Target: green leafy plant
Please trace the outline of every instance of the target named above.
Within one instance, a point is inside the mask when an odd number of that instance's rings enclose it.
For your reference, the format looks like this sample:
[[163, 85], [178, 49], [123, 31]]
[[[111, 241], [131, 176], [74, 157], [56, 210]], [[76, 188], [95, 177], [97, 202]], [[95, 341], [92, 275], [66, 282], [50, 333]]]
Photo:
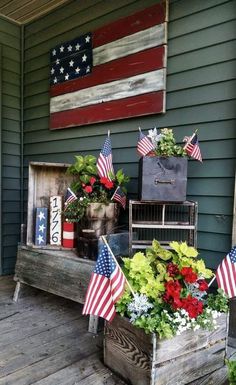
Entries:
[[148, 136], [151, 140], [153, 144], [154, 148], [154, 151], [157, 156], [168, 157], [173, 156], [182, 157], [187, 156], [187, 154], [185, 150], [184, 150], [182, 146], [176, 144], [176, 141], [174, 137], [173, 130], [169, 128], [165, 128], [161, 129], [159, 135], [156, 128], [153, 129], [148, 131]]
[[76, 195], [78, 199], [68, 204], [65, 209], [64, 212], [65, 219], [71, 222], [79, 221], [84, 217], [87, 208], [90, 203], [95, 203], [107, 204], [111, 203], [111, 199], [117, 187], [119, 186], [125, 194], [126, 193], [126, 189], [125, 185], [129, 182], [129, 177], [124, 174], [122, 169], [120, 169], [114, 174], [110, 174], [109, 178], [103, 177], [99, 177], [96, 164], [98, 159], [92, 155], [83, 156], [78, 154], [75, 158], [75, 162], [67, 169], [67, 173], [74, 177], [70, 187], [71, 189]]
[[207, 294], [208, 286], [206, 279], [211, 278], [213, 274], [211, 270], [206, 268], [203, 260], [197, 258], [198, 254], [196, 249], [187, 245], [186, 242], [170, 242], [170, 250], [164, 249], [157, 240], [154, 240], [151, 247], [147, 249], [145, 253], [141, 252], [136, 252], [132, 258], [123, 258], [124, 265], [123, 270], [135, 293], [133, 297], [128, 288], [116, 305], [117, 312], [123, 316], [127, 316], [134, 325], [144, 329], [147, 333], [152, 332], [158, 333], [160, 337], [169, 338], [186, 330], [191, 329], [196, 330], [199, 328], [203, 328], [211, 330], [216, 328], [216, 318], [223, 312], [227, 312], [228, 308], [228, 300], [221, 290], [218, 290], [217, 294]]
[[236, 385], [236, 360], [226, 360], [226, 364], [228, 368], [228, 373], [229, 385]]

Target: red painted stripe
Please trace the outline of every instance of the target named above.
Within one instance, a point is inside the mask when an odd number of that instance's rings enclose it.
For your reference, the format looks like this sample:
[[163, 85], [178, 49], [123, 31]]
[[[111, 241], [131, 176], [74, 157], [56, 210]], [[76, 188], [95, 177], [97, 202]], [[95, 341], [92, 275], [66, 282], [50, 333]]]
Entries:
[[90, 75], [56, 85], [51, 87], [50, 93], [51, 97], [83, 89], [100, 84], [104, 84], [115, 80], [119, 80], [126, 77], [138, 75], [140, 73], [144, 73], [164, 67], [165, 46], [160, 46], [133, 54], [110, 62], [99, 65], [94, 67]]
[[93, 36], [93, 47], [97, 47], [106, 44], [110, 42], [143, 30], [158, 24], [163, 23], [166, 19], [166, 12], [165, 1], [155, 5], [138, 12], [134, 14], [118, 20], [113, 22], [94, 31]]
[[72, 222], [63, 222], [63, 230], [66, 231], [74, 232], [75, 230], [75, 224], [74, 222], [70, 223]]
[[158, 113], [163, 112], [164, 106], [163, 107], [164, 94], [163, 90], [157, 92], [149, 93], [127, 98], [89, 106], [65, 111], [55, 113], [50, 115], [50, 128], [54, 129], [86, 125], [105, 121], [109, 121], [132, 117]]

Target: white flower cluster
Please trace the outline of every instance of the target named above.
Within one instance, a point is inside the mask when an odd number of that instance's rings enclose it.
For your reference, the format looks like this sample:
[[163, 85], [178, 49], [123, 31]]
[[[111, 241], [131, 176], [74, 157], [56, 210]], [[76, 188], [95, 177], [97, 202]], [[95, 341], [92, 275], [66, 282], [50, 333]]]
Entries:
[[135, 293], [134, 296], [133, 300], [128, 305], [128, 311], [131, 313], [130, 320], [131, 323], [135, 321], [136, 319], [142, 315], [144, 315], [146, 316], [149, 309], [153, 308], [153, 306], [148, 300], [147, 296], [146, 296], [142, 294]]
[[163, 136], [164, 135], [160, 133], [159, 135], [157, 132], [157, 128], [155, 127], [154, 129], [150, 129], [148, 132], [148, 136], [151, 140], [154, 147], [155, 148], [157, 148], [158, 143], [161, 139]]

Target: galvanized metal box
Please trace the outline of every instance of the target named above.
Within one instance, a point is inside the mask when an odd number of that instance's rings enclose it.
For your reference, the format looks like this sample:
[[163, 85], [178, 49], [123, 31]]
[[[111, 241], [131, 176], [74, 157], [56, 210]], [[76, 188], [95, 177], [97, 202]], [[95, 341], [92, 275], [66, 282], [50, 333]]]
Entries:
[[163, 157], [144, 157], [140, 159], [139, 168], [139, 199], [142, 200], [169, 202], [182, 202], [186, 200], [187, 176], [187, 158], [181, 157], [171, 157], [167, 158]]

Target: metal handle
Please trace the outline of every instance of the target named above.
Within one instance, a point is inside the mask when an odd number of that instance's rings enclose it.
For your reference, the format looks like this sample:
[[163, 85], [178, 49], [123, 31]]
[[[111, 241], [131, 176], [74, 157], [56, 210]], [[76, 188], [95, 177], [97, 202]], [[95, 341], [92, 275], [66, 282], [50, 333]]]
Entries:
[[167, 180], [160, 179], [156, 178], [154, 183], [156, 184], [154, 185], [161, 184], [173, 184], [175, 183], [175, 179]]

